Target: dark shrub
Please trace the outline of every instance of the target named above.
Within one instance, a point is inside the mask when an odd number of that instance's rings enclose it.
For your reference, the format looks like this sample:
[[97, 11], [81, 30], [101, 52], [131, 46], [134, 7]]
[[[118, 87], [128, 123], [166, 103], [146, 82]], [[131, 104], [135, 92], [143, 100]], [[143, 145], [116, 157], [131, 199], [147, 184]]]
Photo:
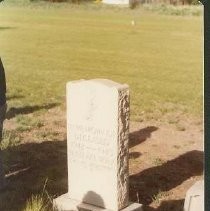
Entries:
[[140, 1], [138, 0], [129, 0], [129, 7], [132, 9], [134, 9], [139, 5]]

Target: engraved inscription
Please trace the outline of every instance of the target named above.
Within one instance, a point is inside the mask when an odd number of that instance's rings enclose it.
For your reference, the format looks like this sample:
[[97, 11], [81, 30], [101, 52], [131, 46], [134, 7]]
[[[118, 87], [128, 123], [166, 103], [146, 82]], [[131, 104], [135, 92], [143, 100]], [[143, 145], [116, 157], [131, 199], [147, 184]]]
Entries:
[[94, 92], [93, 92], [89, 100], [89, 102], [87, 102], [88, 110], [86, 113], [87, 117], [86, 115], [86, 120], [91, 121], [92, 121], [95, 114], [95, 110], [97, 109], [96, 100], [96, 96]]
[[69, 144], [69, 163], [75, 163], [81, 165], [85, 168], [88, 168], [92, 170], [96, 169], [99, 170], [109, 170], [113, 169], [116, 152], [114, 152], [112, 145], [116, 137], [116, 133], [114, 130], [106, 129], [102, 129], [90, 126], [80, 125], [76, 125], [70, 124], [69, 127], [70, 135]]

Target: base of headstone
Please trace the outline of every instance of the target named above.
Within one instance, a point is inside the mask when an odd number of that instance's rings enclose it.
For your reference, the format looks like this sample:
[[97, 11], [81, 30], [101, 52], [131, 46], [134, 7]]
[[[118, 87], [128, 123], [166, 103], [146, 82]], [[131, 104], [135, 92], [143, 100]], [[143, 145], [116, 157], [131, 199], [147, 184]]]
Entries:
[[[64, 194], [53, 200], [53, 205], [56, 210], [61, 211], [110, 211], [110, 210], [92, 205], [74, 200], [70, 198], [69, 198], [68, 194]], [[137, 203], [129, 203], [131, 204], [127, 207], [119, 211], [143, 211], [142, 205]]]
[[204, 211], [204, 181], [202, 180], [197, 182], [187, 191], [184, 206], [184, 211]]

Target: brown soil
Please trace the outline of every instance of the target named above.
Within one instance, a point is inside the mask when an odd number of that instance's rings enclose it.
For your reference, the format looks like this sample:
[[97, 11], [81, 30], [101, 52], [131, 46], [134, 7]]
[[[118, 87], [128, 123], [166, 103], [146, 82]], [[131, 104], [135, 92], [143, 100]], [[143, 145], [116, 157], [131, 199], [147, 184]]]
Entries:
[[178, 126], [165, 123], [150, 122], [138, 123], [131, 122], [130, 145], [130, 198], [134, 201], [138, 201], [145, 205], [149, 205], [144, 210], [178, 211], [183, 209], [183, 204], [186, 192], [195, 182], [203, 177], [203, 138], [202, 125], [190, 124], [190, 121], [187, 121], [183, 124], [181, 132]]
[[[203, 129], [201, 121], [183, 117], [178, 123], [169, 124], [167, 121], [130, 122], [130, 157], [129, 161], [130, 165], [130, 200], [144, 204], [145, 206], [144, 211], [151, 211], [155, 210], [164, 211], [182, 211], [186, 191], [198, 180], [203, 179]], [[21, 203], [33, 193], [37, 191], [43, 184], [43, 177], [48, 178], [50, 182], [48, 191], [52, 196], [59, 195], [66, 192], [67, 175], [66, 162], [66, 129], [65, 108], [55, 107], [40, 115], [28, 114], [27, 115], [41, 120], [44, 124], [42, 127], [19, 133], [22, 140], [22, 144], [10, 150], [4, 151], [7, 153], [11, 151], [17, 158], [11, 158], [8, 165], [7, 175], [9, 182], [14, 185], [18, 183], [29, 189], [22, 194], [19, 193], [15, 196], [21, 199], [16, 199], [16, 203]], [[5, 130], [14, 130], [18, 126], [14, 118], [5, 121]], [[21, 169], [25, 172], [24, 177], [21, 177]], [[18, 159], [19, 163], [14, 167], [14, 162]], [[33, 180], [34, 185], [33, 189], [30, 184]]]

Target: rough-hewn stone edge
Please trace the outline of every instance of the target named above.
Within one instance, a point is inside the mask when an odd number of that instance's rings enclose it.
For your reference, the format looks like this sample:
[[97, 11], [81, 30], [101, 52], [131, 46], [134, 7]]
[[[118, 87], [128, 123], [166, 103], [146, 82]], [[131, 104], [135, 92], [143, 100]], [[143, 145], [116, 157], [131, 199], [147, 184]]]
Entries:
[[129, 198], [128, 188], [129, 182], [129, 168], [128, 161], [129, 151], [128, 147], [129, 133], [129, 91], [128, 87], [124, 88], [126, 89], [118, 90], [118, 143], [118, 158], [117, 162], [118, 166], [117, 179], [118, 190], [117, 188], [118, 194], [118, 209], [120, 210], [127, 206], [128, 206]]

